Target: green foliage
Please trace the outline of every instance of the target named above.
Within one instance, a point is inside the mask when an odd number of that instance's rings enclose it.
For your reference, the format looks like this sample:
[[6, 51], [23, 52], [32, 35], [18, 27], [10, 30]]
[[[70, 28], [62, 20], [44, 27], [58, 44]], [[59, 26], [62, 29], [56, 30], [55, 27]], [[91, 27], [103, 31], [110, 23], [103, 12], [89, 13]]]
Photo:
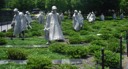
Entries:
[[[128, 10], [127, 6], [128, 7], [127, 1], [128, 2], [127, 0], [121, 0], [120, 3], [120, 8], [123, 10], [120, 12], [126, 11]], [[127, 13], [128, 12], [126, 12], [126, 13]]]
[[12, 37], [13, 36], [13, 32], [6, 32], [6, 37]]
[[[107, 47], [106, 48], [107, 50], [111, 50], [111, 51], [119, 53], [120, 51], [120, 45], [119, 41], [120, 43], [119, 39], [113, 39], [115, 38], [111, 39], [107, 41], [108, 43]], [[122, 52], [125, 52], [125, 46], [123, 44], [122, 48]]]
[[7, 50], [8, 59], [17, 60], [26, 60], [27, 59], [27, 55], [24, 51], [23, 49], [15, 49], [17, 48], [13, 49], [11, 48]]
[[4, 45], [8, 43], [7, 42], [5, 38], [0, 38], [0, 45]]
[[78, 69], [77, 66], [73, 65], [63, 64], [59, 65], [54, 66], [54, 68], [59, 69]]
[[[112, 51], [106, 50], [105, 51], [105, 66], [107, 67], [119, 69], [119, 64], [120, 58], [119, 57], [119, 53], [113, 53]], [[101, 52], [99, 51], [97, 53], [96, 51], [94, 55], [95, 55], [96, 62], [97, 60], [101, 65]]]
[[14, 63], [10, 63], [8, 64], [4, 64], [0, 65], [0, 68], [3, 69], [27, 69], [26, 66], [27, 65], [21, 65]]
[[107, 40], [113, 37], [111, 34], [102, 34], [100, 37], [105, 40]]
[[8, 0], [6, 3], [7, 7], [12, 8], [18, 8], [20, 10], [32, 10], [33, 7], [34, 9], [34, 5], [33, 0]]
[[0, 55], [0, 60], [7, 59], [7, 53], [5, 49], [4, 48], [0, 48], [0, 53], [1, 57]]
[[62, 54], [68, 55], [72, 58], [85, 58], [88, 54], [89, 51], [87, 47], [81, 46], [70, 46], [62, 44], [54, 44], [50, 45], [49, 49], [54, 52]]
[[82, 40], [87, 43], [89, 43], [96, 40], [101, 39], [97, 36], [93, 35], [89, 35], [84, 37], [83, 36]]
[[38, 31], [32, 31], [31, 34], [32, 32], [32, 36], [41, 36], [42, 34], [42, 32]]
[[52, 60], [47, 57], [42, 56], [44, 57], [41, 56], [32, 56], [34, 57], [29, 57], [28, 60], [27, 65], [29, 69], [51, 69], [51, 65], [52, 65], [51, 61]]
[[0, 38], [3, 37], [5, 37], [5, 33], [1, 32], [0, 33]]
[[101, 50], [102, 46], [95, 45], [91, 45], [90, 47], [89, 45], [89, 54], [95, 55], [94, 54], [94, 53]]
[[86, 58], [88, 54], [89, 51], [87, 47], [79, 46], [73, 47], [75, 46], [69, 46], [71, 47], [67, 47], [65, 50], [66, 54], [70, 56], [72, 58]]
[[92, 45], [105, 46], [107, 46], [108, 43], [104, 40], [95, 40], [91, 42]]
[[78, 35], [79, 36], [75, 35], [70, 37], [69, 36], [69, 40], [70, 44], [81, 44], [83, 42], [81, 37]]
[[66, 44], [54, 43], [55, 44], [51, 44], [49, 48], [51, 51], [64, 54], [66, 52], [64, 52], [66, 47], [68, 46]]
[[88, 35], [89, 33], [89, 32], [85, 30], [81, 30], [80, 33], [82, 35]]
[[42, 29], [44, 29], [42, 24], [41, 26], [38, 22], [34, 21], [32, 24], [32, 29], [27, 30], [25, 31], [26, 35], [25, 33], [26, 37], [38, 36], [42, 36], [44, 32], [44, 30]]
[[74, 9], [78, 9], [79, 10], [84, 11], [84, 13], [87, 13], [91, 11], [106, 12], [108, 12], [109, 9], [119, 10], [120, 8], [124, 10], [126, 10], [127, 4], [126, 5], [127, 1], [125, 0], [122, 1], [118, 0], [112, 0], [114, 1], [108, 0], [109, 1], [103, 0], [63, 0], [65, 1], [59, 0], [7, 0], [5, 5], [4, 0], [2, 0], [1, 4], [0, 4], [2, 7], [5, 6], [10, 8], [14, 8], [16, 7], [20, 9], [21, 10], [32, 10], [34, 8], [38, 8], [42, 10], [48, 10], [48, 11], [52, 9], [50, 8], [54, 5], [56, 5], [59, 10], [59, 11], [63, 12], [68, 10], [73, 11]]

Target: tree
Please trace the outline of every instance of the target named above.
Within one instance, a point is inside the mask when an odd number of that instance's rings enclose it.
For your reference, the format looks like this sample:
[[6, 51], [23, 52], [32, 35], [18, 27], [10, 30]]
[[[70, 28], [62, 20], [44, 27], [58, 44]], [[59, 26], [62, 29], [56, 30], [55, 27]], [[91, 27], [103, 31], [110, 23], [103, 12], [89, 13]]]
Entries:
[[121, 12], [126, 12], [127, 14], [128, 8], [128, 0], [121, 0], [120, 3], [120, 9], [123, 11]]
[[0, 9], [3, 8], [4, 8], [5, 4], [5, 0], [1, 0], [0, 3]]
[[36, 8], [38, 8], [42, 10], [45, 10], [45, 0], [37, 0], [36, 3]]
[[11, 9], [15, 8], [18, 8], [20, 10], [31, 10], [34, 6], [34, 5], [32, 0], [11, 0], [8, 2], [9, 8], [13, 8]]

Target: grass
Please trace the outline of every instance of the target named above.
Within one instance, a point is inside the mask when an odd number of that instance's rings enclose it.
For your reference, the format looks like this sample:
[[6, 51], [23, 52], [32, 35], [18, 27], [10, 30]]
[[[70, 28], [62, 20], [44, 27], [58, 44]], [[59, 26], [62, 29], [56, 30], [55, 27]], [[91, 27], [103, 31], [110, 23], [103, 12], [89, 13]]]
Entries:
[[41, 45], [46, 43], [46, 41], [43, 37], [42, 35], [42, 38], [37, 37], [25, 38], [25, 40], [22, 40], [18, 38], [14, 38], [13, 40], [7, 38], [7, 45]]
[[0, 69], [26, 69], [27, 68], [26, 65], [20, 65], [13, 63], [8, 63], [10, 64], [0, 65]]
[[[30, 58], [30, 57], [40, 56], [40, 57], [43, 57], [46, 56], [47, 58], [51, 58], [51, 59], [64, 59], [64, 58], [69, 58], [68, 56], [65, 55], [59, 54], [58, 53], [54, 53], [50, 51], [48, 48], [15, 48], [15, 49], [20, 49], [23, 50], [26, 54], [28, 54], [27, 58]], [[11, 48], [0, 48], [0, 51], [1, 53], [0, 53], [0, 59], [7, 59], [7, 50]], [[14, 49], [14, 48], [13, 49]]]

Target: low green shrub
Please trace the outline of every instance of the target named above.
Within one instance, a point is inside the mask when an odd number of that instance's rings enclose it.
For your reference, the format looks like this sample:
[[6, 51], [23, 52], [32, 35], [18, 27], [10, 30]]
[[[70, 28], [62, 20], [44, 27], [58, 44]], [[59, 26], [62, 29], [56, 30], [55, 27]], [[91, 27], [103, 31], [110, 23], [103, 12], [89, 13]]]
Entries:
[[0, 60], [7, 59], [7, 54], [6, 49], [2, 48], [0, 48]]
[[113, 31], [113, 33], [112, 33], [114, 37], [119, 39], [120, 37], [120, 33], [117, 31]]
[[88, 51], [88, 47], [82, 46], [70, 46], [62, 44], [53, 44], [51, 45], [50, 45], [49, 49], [54, 52], [67, 55], [71, 57], [72, 58], [84, 58], [88, 55], [89, 49]]
[[30, 57], [28, 58], [27, 67], [29, 69], [51, 69], [52, 63], [51, 59], [47, 58], [49, 57], [39, 56], [32, 56], [34, 57]]
[[38, 31], [32, 31], [31, 34], [32, 32], [32, 36], [41, 36], [42, 34], [42, 32]]
[[93, 35], [87, 35], [89, 36], [82, 37], [82, 40], [87, 43], [89, 43], [95, 40], [99, 40], [100, 39], [99, 36]]
[[0, 38], [0, 45], [6, 45], [7, 43], [7, 42], [5, 38]]
[[15, 48], [13, 49], [11, 48], [7, 50], [8, 59], [17, 60], [26, 60], [27, 59], [27, 55], [24, 51], [23, 49], [19, 49]]
[[25, 37], [33, 37], [33, 34], [30, 32], [26, 32], [25, 35]]
[[81, 37], [79, 36], [73, 36], [69, 37], [69, 40], [70, 44], [81, 44], [83, 41]]
[[76, 47], [72, 46], [70, 46], [65, 49], [65, 53], [71, 57], [72, 58], [86, 58], [88, 54], [89, 50], [87, 47], [79, 46], [74, 46]]
[[96, 24], [91, 27], [94, 29], [100, 29], [101, 28], [100, 25]]
[[12, 37], [13, 36], [13, 32], [6, 32], [6, 36], [8, 37]]
[[94, 29], [91, 29], [93, 28], [89, 25], [85, 25], [83, 29], [90, 32], [94, 31]]
[[64, 30], [63, 33], [64, 35], [68, 35], [71, 36], [78, 33], [74, 32], [76, 31], [70, 30]]
[[64, 19], [68, 19], [68, 16], [64, 16]]
[[89, 32], [85, 30], [81, 30], [80, 33], [82, 35], [88, 35], [89, 33]]
[[114, 38], [112, 34], [102, 33], [104, 34], [100, 35], [101, 39], [106, 40], [113, 38]]
[[0, 37], [5, 37], [5, 33], [1, 32], [0, 33]]
[[94, 55], [94, 53], [101, 50], [102, 46], [94, 45], [90, 45], [89, 48], [89, 54]]
[[95, 45], [102, 46], [107, 46], [108, 45], [107, 41], [103, 40], [93, 40], [91, 43], [91, 45]]
[[78, 69], [78, 67], [74, 65], [64, 64], [60, 64], [62, 65], [57, 65], [52, 68], [59, 69]]
[[49, 48], [52, 52], [57, 52], [58, 53], [65, 54], [65, 50], [68, 45], [64, 44], [56, 43], [52, 44], [51, 44]]
[[80, 36], [79, 33], [72, 30], [70, 30], [67, 32], [70, 37], [72, 36], [76, 37], [74, 36]]
[[119, 30], [117, 31], [124, 32], [128, 30], [128, 27], [122, 26], [124, 27], [120, 27], [116, 29]]
[[0, 69], [27, 69], [26, 66], [26, 65], [17, 64], [12, 62], [13, 63], [4, 64], [0, 65]]
[[[115, 52], [119, 53], [120, 51], [120, 44], [119, 39], [113, 39], [115, 38], [107, 40], [108, 44], [106, 48], [107, 49], [112, 51]], [[125, 46], [123, 44], [122, 48], [122, 52], [125, 52]]]
[[[81, 68], [86, 69], [102, 69], [102, 66], [98, 64], [94, 65], [88, 65], [86, 64]], [[109, 69], [109, 67], [104, 67], [104, 69]]]
[[[119, 56], [120, 58], [119, 53], [113, 53], [112, 51], [106, 50], [105, 51], [105, 59], [104, 57], [105, 61], [104, 60], [105, 63], [104, 64], [105, 66], [110, 68], [119, 69], [119, 63], [120, 59]], [[94, 55], [96, 60], [97, 61], [101, 64], [101, 52], [99, 50], [97, 53], [96, 51]]]

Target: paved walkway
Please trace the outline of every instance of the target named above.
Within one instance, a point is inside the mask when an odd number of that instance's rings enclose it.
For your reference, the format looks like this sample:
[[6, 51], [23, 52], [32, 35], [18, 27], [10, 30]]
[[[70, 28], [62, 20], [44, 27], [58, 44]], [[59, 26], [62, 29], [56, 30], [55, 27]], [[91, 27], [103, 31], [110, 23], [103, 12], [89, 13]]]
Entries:
[[0, 60], [0, 64], [4, 64], [13, 63], [11, 62], [18, 64], [27, 64], [27, 60]]
[[4, 30], [8, 31], [6, 30], [11, 29], [11, 24], [7, 24], [9, 25], [4, 25], [0, 26], [0, 32]]
[[9, 48], [45, 48], [49, 46], [50, 45], [3, 45], [5, 46], [0, 46], [0, 47]]

